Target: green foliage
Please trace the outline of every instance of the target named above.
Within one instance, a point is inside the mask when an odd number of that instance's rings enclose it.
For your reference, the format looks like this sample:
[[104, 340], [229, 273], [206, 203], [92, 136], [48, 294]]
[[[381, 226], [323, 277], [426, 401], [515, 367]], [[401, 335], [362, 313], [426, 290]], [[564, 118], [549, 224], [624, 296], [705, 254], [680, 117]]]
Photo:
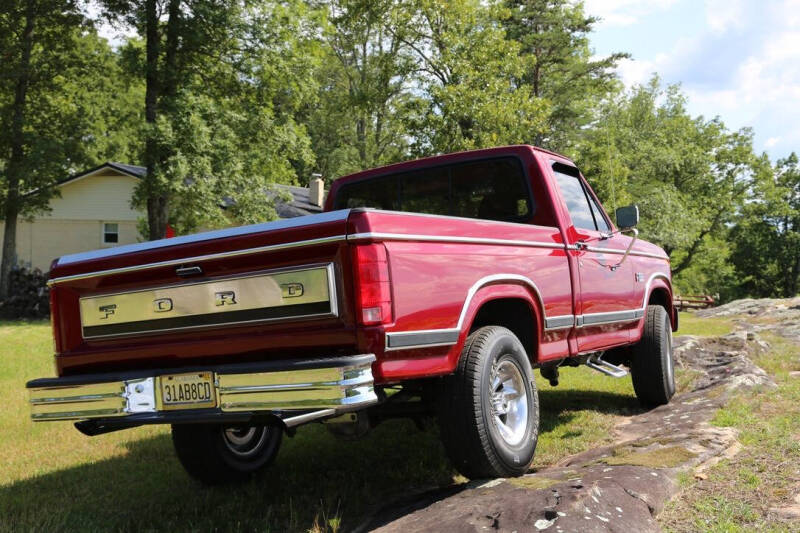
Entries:
[[583, 4], [565, 0], [505, 0], [509, 16], [502, 21], [509, 39], [520, 44], [520, 53], [526, 57], [525, 68], [517, 84], [529, 88], [531, 97], [545, 100], [550, 107], [545, 130], [531, 139], [535, 144], [558, 151], [566, 151], [573, 145], [581, 130], [595, 120], [600, 101], [621, 89], [613, 70], [619, 61], [629, 54], [616, 53], [604, 58], [593, 60], [588, 36], [598, 19], [584, 14]]
[[507, 39], [501, 22], [509, 13], [492, 4], [484, 5], [474, 0], [419, 0], [409, 3], [408, 41], [418, 61], [419, 89], [424, 97], [412, 126], [414, 154], [442, 153], [501, 145], [529, 142], [537, 135], [545, 131], [548, 106], [546, 101], [530, 97], [530, 88], [520, 82], [530, 60], [521, 53], [520, 43]]
[[726, 245], [728, 226], [738, 218], [747, 198], [762, 177], [769, 172], [768, 160], [755, 155], [752, 146], [752, 130], [729, 131], [718, 118], [691, 117], [687, 111], [685, 97], [676, 86], [663, 87], [655, 76], [648, 85], [636, 87], [607, 102], [602, 111], [602, 118], [588, 131], [576, 150], [579, 164], [609, 209], [636, 202], [642, 213], [640, 228], [643, 237], [662, 246], [671, 255], [673, 272], [681, 289], [686, 292], [721, 292], [735, 276], [728, 260], [730, 248]]
[[16, 231], [18, 216], [29, 216], [47, 210], [50, 198], [58, 192], [53, 185], [60, 178], [114, 156], [127, 157], [136, 150], [136, 132], [139, 126], [138, 114], [127, 105], [140, 93], [141, 85], [126, 79], [121, 73], [120, 62], [104, 40], [98, 37], [91, 21], [83, 16], [75, 0], [9, 0], [0, 4], [0, 56], [3, 60], [0, 76], [0, 211], [5, 220], [2, 266], [0, 270], [0, 296], [8, 295], [11, 269], [16, 260]]
[[740, 275], [737, 293], [758, 296], [771, 296], [792, 297], [798, 294], [798, 284], [800, 280], [800, 167], [797, 154], [793, 153], [789, 157], [777, 161], [772, 172], [759, 182], [753, 197], [743, 210], [741, 219], [731, 230], [730, 237], [733, 247], [732, 262]]

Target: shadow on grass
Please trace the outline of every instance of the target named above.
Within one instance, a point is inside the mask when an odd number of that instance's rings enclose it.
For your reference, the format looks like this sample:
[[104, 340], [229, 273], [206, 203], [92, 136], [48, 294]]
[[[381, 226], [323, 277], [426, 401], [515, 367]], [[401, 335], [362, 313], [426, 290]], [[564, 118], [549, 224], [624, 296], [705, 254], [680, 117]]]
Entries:
[[[645, 410], [634, 396], [620, 393], [599, 391], [567, 389], [539, 389], [540, 407], [540, 434], [549, 432], [560, 426], [568, 425], [579, 411], [590, 410], [606, 414], [613, 414], [627, 416], [643, 413]], [[576, 432], [567, 432], [566, 436]]]
[[[306, 531], [316, 523], [323, 529], [338, 517], [344, 517], [339, 526], [344, 530], [354, 527], [369, 511], [417, 490], [450, 485], [455, 473], [446, 458], [435, 425], [420, 433], [410, 421], [396, 420], [383, 423], [364, 439], [350, 442], [335, 439], [318, 424], [301, 428], [293, 439], [285, 439], [276, 462], [264, 475], [242, 486], [209, 488], [199, 485], [186, 475], [174, 455], [170, 437], [165, 435], [132, 441], [124, 445], [125, 452], [122, 456], [45, 474], [0, 488], [0, 530], [139, 530]], [[540, 392], [542, 407], [541, 433], [545, 433], [570, 422], [573, 411], [587, 409], [618, 413], [638, 410], [635, 399], [625, 395], [590, 391], [550, 390]]]

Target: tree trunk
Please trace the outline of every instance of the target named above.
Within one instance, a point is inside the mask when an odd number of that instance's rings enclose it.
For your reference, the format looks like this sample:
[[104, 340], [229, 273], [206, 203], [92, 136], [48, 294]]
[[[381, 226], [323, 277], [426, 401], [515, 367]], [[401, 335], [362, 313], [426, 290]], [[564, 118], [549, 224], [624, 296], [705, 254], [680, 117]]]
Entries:
[[7, 195], [5, 205], [5, 218], [4, 237], [2, 249], [3, 256], [0, 265], [0, 299], [6, 299], [10, 293], [10, 273], [16, 261], [16, 237], [17, 221], [20, 209], [20, 186], [25, 155], [23, 132], [25, 117], [27, 93], [29, 85], [31, 72], [30, 65], [34, 37], [35, 19], [35, 0], [28, 0], [26, 5], [25, 26], [20, 42], [21, 50], [19, 77], [16, 83], [14, 101], [12, 111], [11, 134], [11, 153], [6, 170], [7, 176]]
[[153, 240], [162, 238], [166, 235], [167, 202], [156, 186], [156, 170], [159, 160], [158, 145], [155, 136], [155, 125], [158, 114], [158, 102], [160, 91], [159, 68], [160, 42], [159, 25], [156, 0], [146, 0], [146, 73], [145, 118], [147, 123], [150, 127], [146, 138], [145, 155], [145, 165], [147, 169], [144, 184], [147, 201], [148, 231], [148, 239]]

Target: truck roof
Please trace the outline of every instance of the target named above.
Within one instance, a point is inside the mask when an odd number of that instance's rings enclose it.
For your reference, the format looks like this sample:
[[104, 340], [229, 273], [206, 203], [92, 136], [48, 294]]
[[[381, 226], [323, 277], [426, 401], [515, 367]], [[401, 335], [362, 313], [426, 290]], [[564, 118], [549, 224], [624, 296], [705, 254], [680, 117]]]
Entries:
[[432, 163], [443, 164], [457, 162], [462, 160], [503, 155], [512, 155], [531, 150], [551, 155], [563, 160], [572, 162], [569, 158], [557, 153], [536, 146], [522, 144], [524, 145], [512, 145], [482, 149], [464, 151], [426, 157], [373, 168], [340, 177], [334, 181], [337, 185], [373, 176], [411, 170], [428, 166]]

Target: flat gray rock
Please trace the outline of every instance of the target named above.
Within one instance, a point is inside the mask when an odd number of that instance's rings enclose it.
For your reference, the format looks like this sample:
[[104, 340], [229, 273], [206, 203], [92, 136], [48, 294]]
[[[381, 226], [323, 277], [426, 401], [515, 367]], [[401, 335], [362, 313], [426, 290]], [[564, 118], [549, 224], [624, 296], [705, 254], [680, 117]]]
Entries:
[[725, 457], [730, 457], [740, 449], [734, 429], [711, 426], [709, 422], [717, 409], [725, 403], [733, 390], [744, 387], [775, 387], [770, 377], [750, 360], [748, 353], [769, 348], [755, 335], [742, 332], [718, 338], [682, 337], [675, 339], [675, 354], [677, 363], [698, 373], [693, 390], [675, 397], [670, 404], [630, 417], [616, 428], [616, 442], [569, 457], [560, 463], [519, 478], [474, 482], [410, 496], [383, 508], [355, 531], [403, 532], [416, 531], [456, 532], [485, 531], [520, 532], [656, 532], [661, 530], [654, 518], [677, 491], [677, 475], [685, 471], [701, 472]]

